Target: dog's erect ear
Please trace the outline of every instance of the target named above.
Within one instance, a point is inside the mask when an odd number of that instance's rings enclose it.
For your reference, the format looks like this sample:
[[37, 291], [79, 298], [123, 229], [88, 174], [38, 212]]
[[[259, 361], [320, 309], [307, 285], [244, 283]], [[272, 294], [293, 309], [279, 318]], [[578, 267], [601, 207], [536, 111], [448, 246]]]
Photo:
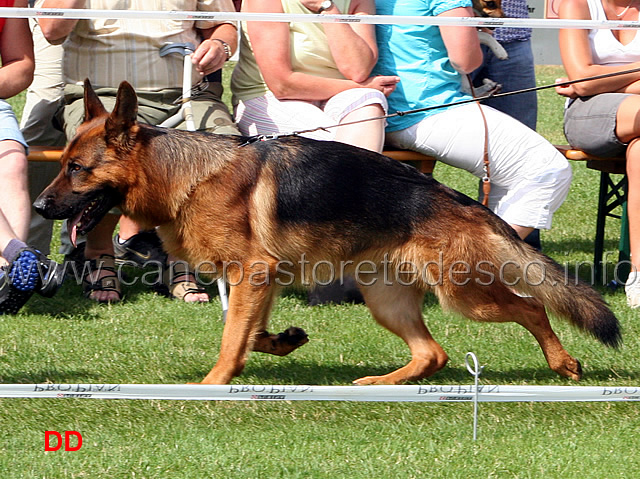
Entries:
[[100, 100], [93, 89], [91, 84], [88, 78], [84, 82], [84, 94], [85, 116], [85, 121], [89, 121], [96, 117], [104, 115], [108, 113]]
[[136, 124], [138, 107], [137, 97], [134, 89], [128, 82], [124, 81], [120, 84], [117, 94], [116, 103], [113, 111], [109, 116], [105, 124], [105, 128], [108, 136], [114, 141], [120, 141], [124, 147], [128, 142], [130, 130]]

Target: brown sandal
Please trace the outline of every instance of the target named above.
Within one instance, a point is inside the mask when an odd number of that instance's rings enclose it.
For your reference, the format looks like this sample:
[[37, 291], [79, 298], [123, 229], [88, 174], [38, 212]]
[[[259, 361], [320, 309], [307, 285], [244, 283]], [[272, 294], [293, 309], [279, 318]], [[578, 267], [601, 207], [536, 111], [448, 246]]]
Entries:
[[[166, 265], [163, 274], [163, 282], [167, 289], [166, 295], [171, 298], [184, 301], [185, 295], [192, 294], [207, 293], [206, 289], [196, 283], [194, 274], [189, 269], [189, 265], [183, 261], [175, 261]], [[186, 277], [187, 279], [176, 280], [182, 277]]]
[[[107, 303], [120, 301], [122, 297], [120, 286], [120, 282], [115, 269], [115, 259], [113, 255], [104, 254], [95, 259], [87, 260], [88, 264], [88, 272], [83, 278], [83, 292], [84, 296], [100, 303]], [[113, 292], [117, 293], [117, 299], [108, 301], [93, 299], [90, 295], [95, 291]], [[103, 271], [109, 273], [94, 280], [90, 280], [90, 275], [96, 271], [99, 275]]]

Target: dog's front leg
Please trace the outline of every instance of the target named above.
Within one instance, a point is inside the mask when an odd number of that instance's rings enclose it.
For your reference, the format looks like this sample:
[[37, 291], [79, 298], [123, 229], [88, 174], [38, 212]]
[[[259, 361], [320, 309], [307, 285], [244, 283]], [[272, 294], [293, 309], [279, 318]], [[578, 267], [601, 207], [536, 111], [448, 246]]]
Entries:
[[202, 384], [226, 384], [243, 371], [248, 355], [252, 348], [256, 333], [265, 323], [263, 319], [269, 314], [276, 290], [268, 281], [259, 281], [252, 275], [251, 279], [246, 278], [231, 288], [229, 300], [229, 308], [221, 342], [220, 353], [216, 364], [203, 380]]

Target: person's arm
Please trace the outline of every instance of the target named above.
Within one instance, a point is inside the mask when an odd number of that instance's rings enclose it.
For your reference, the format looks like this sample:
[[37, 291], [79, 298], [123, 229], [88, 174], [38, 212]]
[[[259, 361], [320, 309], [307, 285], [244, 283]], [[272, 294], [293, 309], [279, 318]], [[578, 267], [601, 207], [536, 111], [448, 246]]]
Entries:
[[[0, 70], [0, 98], [6, 99], [14, 96], [27, 88], [32, 83], [35, 66], [32, 37], [27, 18], [7, 18], [0, 38], [0, 56], [3, 64]], [[15, 0], [15, 7], [22, 8], [27, 8], [27, 0]]]
[[192, 57], [192, 61], [196, 68], [202, 75], [206, 75], [222, 68], [227, 59], [227, 54], [222, 42], [226, 43], [229, 46], [231, 57], [237, 48], [237, 30], [234, 25], [227, 23], [222, 23], [212, 28], [199, 31], [203, 39], [202, 43], [198, 46]]
[[[370, 76], [371, 72], [377, 61], [377, 48], [374, 25], [357, 23], [324, 23], [323, 27], [326, 33], [330, 50], [339, 70], [345, 78], [358, 82], [364, 81]], [[373, 0], [353, 0], [350, 5], [350, 10], [342, 13], [335, 4], [330, 8], [322, 12], [323, 15], [348, 14], [355, 15], [375, 15], [375, 4]], [[301, 0], [302, 5], [315, 13], [320, 7], [322, 0]]]
[[[51, 17], [40, 17], [38, 20], [42, 33], [49, 43], [54, 44], [61, 44], [74, 29], [78, 21], [77, 19], [67, 19]], [[41, 8], [50, 8], [77, 9], [84, 8], [86, 4], [86, 0], [44, 0]]]
[[[291, 60], [289, 29], [288, 23], [272, 22], [261, 22], [253, 21], [247, 23], [247, 30], [258, 66], [268, 87], [278, 99], [295, 99], [308, 101], [325, 100], [345, 90], [364, 86], [377, 89], [387, 95], [392, 92], [398, 81], [398, 77], [377, 76], [367, 78], [363, 81], [357, 82], [353, 80], [325, 78], [293, 71]], [[244, 0], [242, 11], [257, 13], [284, 13], [280, 0]]]
[[[568, 78], [572, 80], [609, 73], [617, 72], [640, 67], [640, 62], [631, 63], [619, 66], [609, 66], [594, 64], [588, 37], [590, 30], [582, 29], [560, 29], [559, 34], [559, 44], [562, 61]], [[638, 84], [640, 80], [640, 73], [634, 73], [585, 82], [575, 83], [565, 91], [561, 88], [555, 88], [558, 93], [568, 96], [567, 92], [579, 96], [589, 96], [601, 93], [624, 91], [635, 93], [640, 92]], [[564, 19], [592, 20], [586, 0], [563, 0], [560, 5], [559, 16]]]
[[[462, 73], [470, 73], [476, 69], [482, 64], [483, 56], [478, 37], [477, 31], [475, 27], [444, 26], [440, 26], [440, 30], [450, 61], [457, 70]], [[440, 17], [474, 17], [471, 7], [465, 8], [460, 7], [449, 10], [438, 15]]]

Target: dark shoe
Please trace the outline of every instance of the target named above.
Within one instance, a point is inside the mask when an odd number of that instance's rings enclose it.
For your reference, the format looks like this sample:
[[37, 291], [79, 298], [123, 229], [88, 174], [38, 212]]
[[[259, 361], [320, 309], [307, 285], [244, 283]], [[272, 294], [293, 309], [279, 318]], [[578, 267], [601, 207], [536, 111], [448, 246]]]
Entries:
[[308, 305], [313, 306], [332, 303], [336, 304], [347, 303], [353, 303], [360, 304], [364, 303], [364, 299], [353, 277], [348, 276], [343, 278], [342, 282], [337, 280], [327, 285], [318, 285], [311, 290], [308, 295]]
[[166, 261], [166, 254], [163, 250], [161, 241], [154, 229], [138, 233], [122, 243], [119, 240], [119, 235], [116, 235], [113, 240], [113, 244], [115, 255], [116, 263], [132, 263], [137, 266], [143, 268], [151, 264], [164, 264]]
[[534, 248], [539, 251], [543, 251], [542, 250], [540, 235], [540, 230], [538, 229], [534, 229], [524, 240], [525, 242]]
[[0, 315], [9, 314], [16, 314], [19, 310], [29, 299], [33, 295], [33, 290], [29, 291], [22, 291], [12, 285], [6, 267], [2, 267], [0, 270]]
[[64, 266], [60, 265], [49, 259], [43, 254], [32, 248], [22, 248], [10, 265], [0, 268], [0, 314], [15, 314], [28, 300], [35, 291], [45, 297], [52, 297], [57, 291], [64, 281]]

